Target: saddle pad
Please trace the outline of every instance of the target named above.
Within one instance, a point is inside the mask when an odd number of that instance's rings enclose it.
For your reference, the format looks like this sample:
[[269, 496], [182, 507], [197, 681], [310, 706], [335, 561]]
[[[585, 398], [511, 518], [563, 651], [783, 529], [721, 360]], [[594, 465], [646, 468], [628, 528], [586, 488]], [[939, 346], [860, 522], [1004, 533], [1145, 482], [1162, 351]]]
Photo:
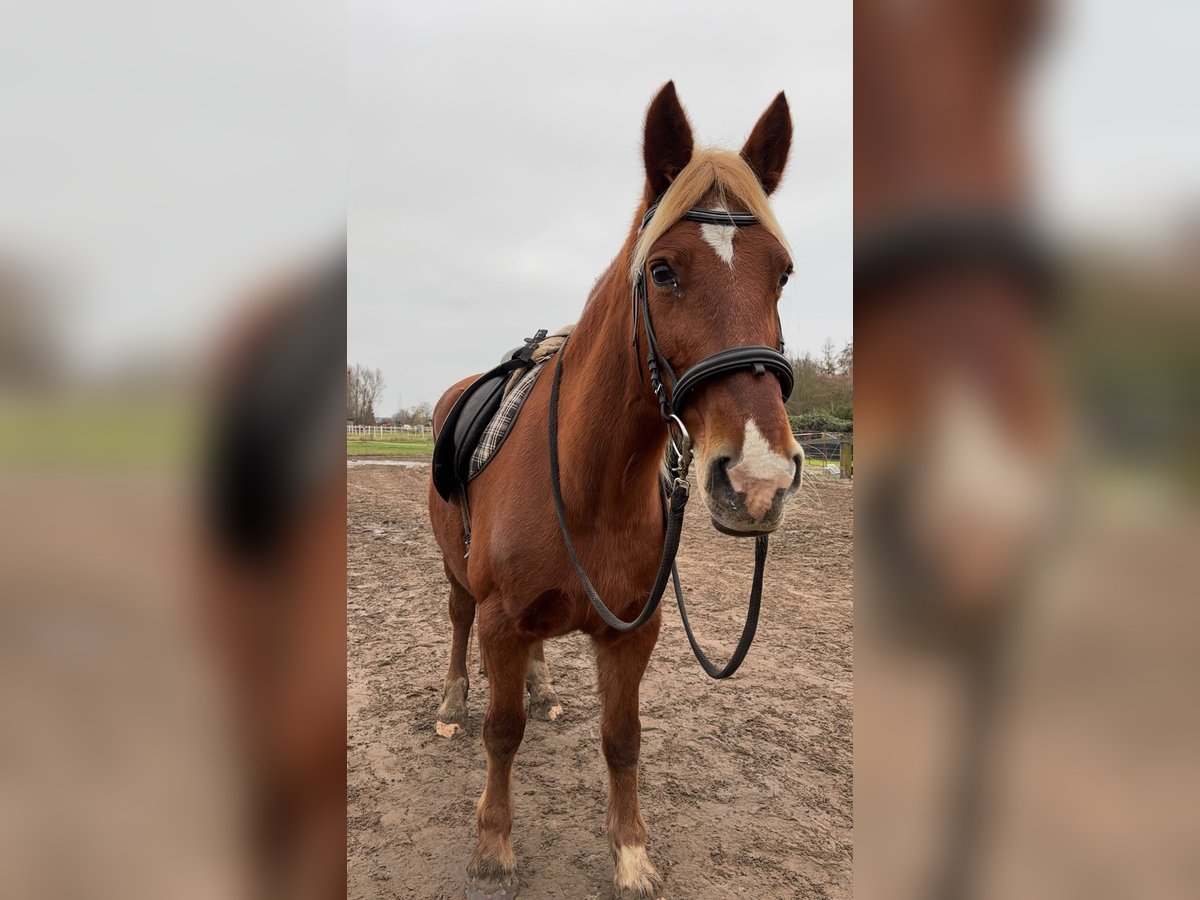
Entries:
[[468, 480], [473, 479], [483, 470], [500, 448], [507, 436], [541, 371], [550, 357], [547, 356], [525, 372], [514, 373], [520, 376], [516, 383], [510, 385], [497, 411], [485, 428], [471, 456], [468, 475]]

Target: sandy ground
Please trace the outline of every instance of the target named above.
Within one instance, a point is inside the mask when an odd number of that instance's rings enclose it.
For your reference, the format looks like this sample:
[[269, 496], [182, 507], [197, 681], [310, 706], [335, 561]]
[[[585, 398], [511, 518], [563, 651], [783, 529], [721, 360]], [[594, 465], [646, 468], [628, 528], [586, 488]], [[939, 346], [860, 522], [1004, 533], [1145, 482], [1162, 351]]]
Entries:
[[[711, 682], [694, 661], [674, 606], [664, 600], [664, 626], [642, 688], [641, 803], [649, 831], [648, 848], [671, 898], [850, 898], [852, 822], [852, 487], [844, 482], [813, 475], [772, 541], [758, 637], [741, 671], [729, 682]], [[448, 740], [433, 729], [451, 638], [439, 549], [427, 531], [426, 468], [363, 466], [348, 469], [348, 885], [351, 898], [459, 898], [464, 895], [465, 867], [474, 842], [474, 811], [487, 767], [479, 733], [486, 708], [487, 679], [472, 675], [468, 732]], [[547, 660], [566, 713], [555, 722], [530, 721], [515, 767], [516, 820], [513, 835], [524, 898], [607, 898], [613, 870], [604, 834], [605, 772], [598, 733], [599, 707], [590, 641], [574, 634], [546, 645]], [[695, 627], [710, 654], [722, 659], [739, 632], [752, 570], [752, 543], [719, 536], [698, 514], [689, 517], [679, 563]]]

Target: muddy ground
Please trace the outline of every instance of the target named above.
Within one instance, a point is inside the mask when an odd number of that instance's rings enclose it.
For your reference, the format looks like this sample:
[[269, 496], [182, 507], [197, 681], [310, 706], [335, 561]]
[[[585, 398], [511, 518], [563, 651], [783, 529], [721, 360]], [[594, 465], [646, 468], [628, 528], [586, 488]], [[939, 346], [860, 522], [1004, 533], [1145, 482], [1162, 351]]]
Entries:
[[[771, 544], [758, 637], [741, 671], [726, 683], [708, 680], [693, 658], [675, 608], [664, 599], [664, 627], [642, 687], [641, 802], [649, 833], [648, 848], [671, 898], [847, 898], [851, 896], [852, 792], [852, 489], [849, 483], [818, 475], [808, 479]], [[451, 641], [441, 556], [427, 528], [426, 468], [366, 465], [348, 469], [348, 883], [350, 898], [462, 898], [466, 865], [474, 840], [474, 811], [487, 767], [480, 736], [488, 682], [473, 674], [466, 735], [440, 738], [433, 728]], [[555, 722], [530, 720], [515, 768], [516, 819], [513, 834], [524, 898], [607, 898], [613, 870], [604, 833], [606, 779], [598, 731], [599, 707], [590, 642], [575, 634], [546, 644], [546, 657], [566, 713]], [[679, 561], [694, 624], [710, 655], [723, 659], [739, 632], [752, 570], [752, 543], [719, 536], [698, 511], [689, 515]]]

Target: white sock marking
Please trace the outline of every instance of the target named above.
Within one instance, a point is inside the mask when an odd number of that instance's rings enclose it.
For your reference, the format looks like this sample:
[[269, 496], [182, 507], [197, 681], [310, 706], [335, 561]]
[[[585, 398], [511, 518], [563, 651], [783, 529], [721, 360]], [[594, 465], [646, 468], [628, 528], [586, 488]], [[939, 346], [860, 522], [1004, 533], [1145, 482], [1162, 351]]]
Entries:
[[649, 859], [644, 846], [622, 846], [617, 849], [615, 881], [619, 888], [649, 893], [657, 889], [657, 873]]

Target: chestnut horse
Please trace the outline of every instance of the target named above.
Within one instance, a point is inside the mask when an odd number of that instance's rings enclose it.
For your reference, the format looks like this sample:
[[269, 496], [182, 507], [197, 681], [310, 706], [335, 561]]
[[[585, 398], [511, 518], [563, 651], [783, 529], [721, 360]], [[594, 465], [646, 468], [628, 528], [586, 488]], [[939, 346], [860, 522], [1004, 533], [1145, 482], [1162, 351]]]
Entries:
[[[631, 288], [641, 273], [659, 347], [679, 373], [725, 347], [781, 345], [777, 303], [791, 267], [789, 249], [767, 200], [782, 179], [793, 128], [782, 92], [758, 121], [741, 153], [693, 148], [692, 129], [670, 82], [654, 98], [646, 116], [643, 147], [646, 181], [622, 248], [596, 283], [562, 356], [558, 438], [563, 506], [578, 557], [614, 613], [628, 620], [641, 610], [656, 576], [664, 535], [659, 478], [668, 438], [645, 366], [632, 349]], [[479, 636], [491, 691], [482, 733], [488, 757], [487, 781], [477, 811], [478, 841], [468, 867], [468, 897], [512, 897], [516, 891], [511, 770], [526, 725], [525, 690], [535, 713], [554, 719], [562, 710], [549, 683], [541, 642], [579, 630], [593, 638], [602, 706], [601, 738], [609, 776], [607, 827], [619, 897], [657, 897], [662, 883], [646, 852], [647, 832], [638, 805], [639, 685], [659, 633], [661, 609], [638, 629], [623, 633], [607, 626], [589, 603], [564, 548], [552, 502], [547, 431], [552, 379], [539, 377], [501, 453], [469, 485], [472, 546], [466, 554], [460, 501], [445, 502], [430, 485], [430, 513], [449, 583], [453, 644], [437, 726], [439, 734], [453, 735], [466, 721], [468, 639], [477, 608]], [[782, 520], [783, 502], [799, 485], [802, 458], [791, 432], [776, 378], [740, 371], [699, 384], [681, 415], [695, 447], [701, 492], [715, 526], [729, 534], [765, 534]], [[761, 224], [739, 228], [683, 220], [695, 204], [756, 217]], [[436, 431], [472, 379], [463, 379], [440, 399], [433, 414]], [[644, 231], [637, 227], [655, 200], [659, 208]]]

